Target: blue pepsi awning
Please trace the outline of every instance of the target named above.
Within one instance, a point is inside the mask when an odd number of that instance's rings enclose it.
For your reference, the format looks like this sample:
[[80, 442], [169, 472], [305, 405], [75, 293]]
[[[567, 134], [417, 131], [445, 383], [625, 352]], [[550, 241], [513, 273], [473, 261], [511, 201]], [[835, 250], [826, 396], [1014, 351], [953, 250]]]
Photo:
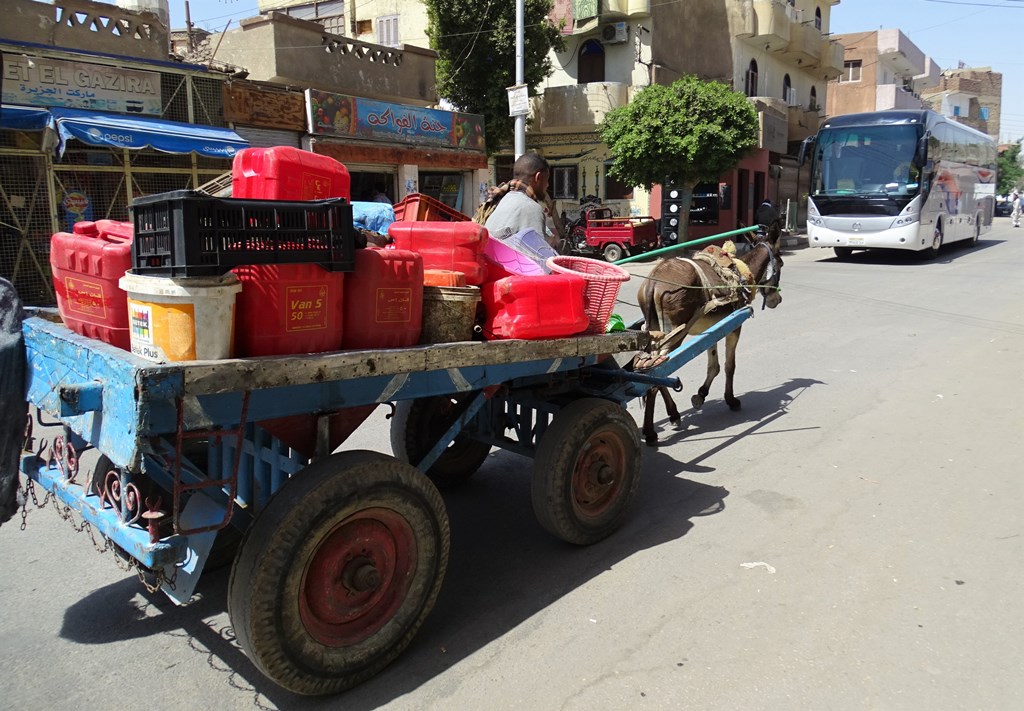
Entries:
[[138, 149], [149, 147], [162, 152], [182, 154], [194, 152], [205, 156], [231, 159], [239, 151], [249, 146], [248, 142], [230, 129], [205, 126], [146, 117], [109, 114], [94, 111], [53, 107], [49, 109], [59, 137], [58, 153], [63, 154], [66, 140], [75, 139], [91, 145], [119, 148]]
[[23, 131], [40, 131], [53, 124], [49, 110], [43, 108], [14, 105], [1, 105], [0, 110], [0, 129]]

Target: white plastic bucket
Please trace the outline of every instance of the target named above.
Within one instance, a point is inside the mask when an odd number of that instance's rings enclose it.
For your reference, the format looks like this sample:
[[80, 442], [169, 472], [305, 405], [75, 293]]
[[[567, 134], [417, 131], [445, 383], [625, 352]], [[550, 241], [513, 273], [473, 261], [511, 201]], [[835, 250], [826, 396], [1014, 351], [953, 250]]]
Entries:
[[131, 350], [135, 355], [158, 362], [225, 359], [233, 355], [235, 299], [243, 287], [235, 275], [230, 273], [220, 277], [192, 277], [176, 278], [140, 275], [126, 273], [119, 281], [120, 287], [127, 292]]

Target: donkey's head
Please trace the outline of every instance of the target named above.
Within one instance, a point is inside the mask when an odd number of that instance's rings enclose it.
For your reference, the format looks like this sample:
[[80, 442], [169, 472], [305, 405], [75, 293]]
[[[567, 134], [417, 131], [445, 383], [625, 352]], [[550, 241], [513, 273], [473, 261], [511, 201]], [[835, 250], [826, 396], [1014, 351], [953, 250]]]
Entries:
[[761, 292], [763, 300], [762, 308], [766, 307], [774, 309], [782, 302], [780, 285], [781, 271], [783, 264], [781, 253], [782, 238], [780, 229], [773, 227], [766, 232], [758, 231], [753, 238], [753, 252], [760, 252], [764, 255], [763, 260], [763, 268], [759, 270], [756, 276], [757, 283], [756, 288]]

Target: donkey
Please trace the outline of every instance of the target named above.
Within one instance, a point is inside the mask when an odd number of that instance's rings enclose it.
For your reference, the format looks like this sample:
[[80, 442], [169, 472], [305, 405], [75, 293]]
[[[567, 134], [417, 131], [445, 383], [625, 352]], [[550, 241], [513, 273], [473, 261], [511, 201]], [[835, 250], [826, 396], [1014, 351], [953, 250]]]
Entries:
[[[740, 272], [749, 271], [745, 284], [732, 284], [707, 261], [671, 257], [660, 260], [638, 290], [638, 302], [649, 332], [662, 332], [657, 354], [646, 363], [638, 363], [637, 368], [649, 367], [659, 362], [690, 333], [698, 334], [738, 309], [750, 303], [759, 290], [763, 296], [763, 306], [774, 309], [782, 301], [779, 284], [783, 262], [780, 254], [781, 232], [774, 228], [766, 235], [759, 231], [752, 241], [751, 250], [736, 258]], [[679, 425], [681, 417], [666, 387], [652, 388], [645, 396], [643, 433], [648, 446], [657, 446], [658, 438], [654, 425], [654, 410], [659, 390], [665, 401], [671, 424]], [[740, 410], [741, 402], [733, 393], [736, 347], [740, 337], [741, 328], [737, 328], [725, 337], [726, 348], [725, 369], [726, 376], [725, 399], [731, 410]], [[707, 349], [708, 363], [706, 379], [690, 401], [696, 410], [703, 406], [711, 384], [720, 371], [718, 349], [716, 344]]]

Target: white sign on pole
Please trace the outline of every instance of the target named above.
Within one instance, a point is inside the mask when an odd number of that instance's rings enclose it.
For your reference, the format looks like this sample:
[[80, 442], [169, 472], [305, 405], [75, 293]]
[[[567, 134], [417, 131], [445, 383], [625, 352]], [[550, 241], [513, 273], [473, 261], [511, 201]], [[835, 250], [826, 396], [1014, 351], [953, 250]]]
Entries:
[[519, 84], [507, 88], [509, 105], [509, 116], [526, 116], [529, 112], [529, 101], [527, 85], [523, 84]]

